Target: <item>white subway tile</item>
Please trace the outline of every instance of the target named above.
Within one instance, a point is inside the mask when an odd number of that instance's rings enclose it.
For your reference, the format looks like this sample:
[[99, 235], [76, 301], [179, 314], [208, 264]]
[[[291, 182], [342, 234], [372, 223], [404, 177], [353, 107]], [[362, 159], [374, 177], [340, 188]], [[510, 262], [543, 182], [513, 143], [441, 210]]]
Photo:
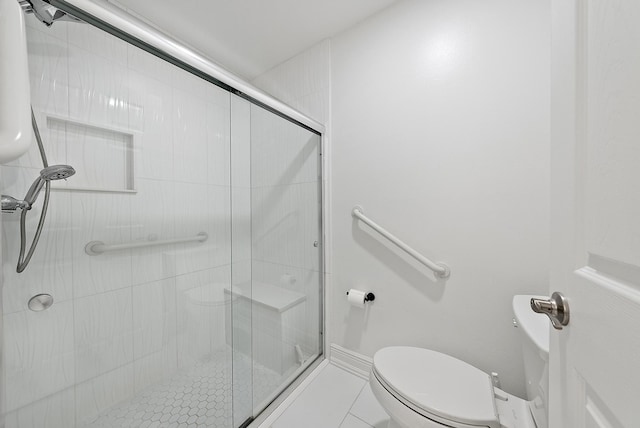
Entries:
[[[131, 200], [131, 237], [132, 241], [161, 240], [181, 238], [188, 236], [175, 233], [174, 217], [184, 211], [176, 205], [176, 197], [174, 183], [170, 181], [139, 179], [137, 183], [137, 193]], [[175, 258], [166, 255], [176, 251], [177, 245], [168, 245], [148, 246], [132, 250], [132, 284], [140, 284], [165, 278], [175, 275]]]
[[229, 101], [224, 107], [211, 102], [207, 102], [206, 107], [207, 154], [208, 158], [207, 168], [208, 174], [208, 183], [216, 185], [227, 186], [231, 185], [230, 171], [231, 167], [230, 150], [230, 110]]
[[53, 394], [33, 403], [6, 414], [4, 421], [4, 428], [71, 428], [75, 427], [75, 397], [74, 388], [72, 387]]
[[168, 279], [135, 286], [132, 288], [133, 298], [133, 336], [134, 358], [138, 359], [148, 355], [162, 351], [173, 343], [175, 347], [176, 327], [176, 299], [175, 278]]
[[267, 261], [284, 265], [300, 267], [312, 270], [317, 270], [319, 265], [319, 247], [314, 247], [314, 242], [320, 240], [319, 231], [319, 217], [318, 185], [314, 183], [303, 183], [287, 186], [260, 187], [252, 189], [252, 219], [253, 259]]
[[148, 178], [164, 180], [173, 180], [174, 174], [173, 155], [174, 151], [173, 142], [173, 92], [171, 86], [149, 77], [145, 74], [132, 71], [130, 75], [131, 85], [130, 89], [129, 122], [130, 129], [137, 131], [134, 148], [135, 173], [137, 178]]
[[131, 45], [127, 45], [127, 51], [128, 59], [127, 64], [130, 69], [160, 81], [166, 85], [171, 86], [172, 82], [172, 70], [174, 66], [163, 60], [141, 49]]
[[205, 184], [208, 180], [207, 161], [206, 101], [190, 93], [179, 90], [173, 90], [173, 111], [172, 120], [174, 121], [173, 134], [174, 158], [174, 170], [176, 181]]
[[177, 371], [177, 341], [175, 336], [170, 338], [163, 348], [159, 351], [145, 356], [134, 361], [135, 390], [136, 394], [151, 386], [165, 381], [171, 378]]
[[128, 125], [129, 105], [129, 72], [126, 66], [110, 61], [103, 57], [73, 45], [69, 45], [68, 53], [69, 71], [69, 116], [74, 119], [99, 126], [109, 125], [127, 129]]
[[115, 244], [131, 242], [131, 199], [136, 197], [130, 194], [76, 192], [72, 194], [72, 212], [71, 216], [73, 229], [73, 289], [75, 298], [87, 296], [107, 291], [131, 286], [131, 250], [122, 250], [90, 256], [85, 251], [85, 246], [92, 241], [101, 241], [107, 244]]
[[75, 381], [74, 366], [74, 351], [73, 310], [71, 301], [56, 303], [47, 310], [41, 312], [23, 311], [4, 316], [5, 347], [4, 360], [6, 388], [6, 409], [10, 411], [38, 400], [72, 385]]
[[68, 31], [68, 39], [69, 43], [101, 57], [110, 62], [116, 63], [122, 66], [127, 66], [127, 43], [124, 41], [106, 32], [91, 25], [81, 25], [75, 24], [73, 25], [67, 25]]
[[133, 364], [128, 364], [85, 382], [78, 384], [75, 389], [76, 409], [76, 419], [78, 426], [85, 426], [90, 424], [100, 413], [114, 405], [133, 396], [134, 392], [134, 373]]
[[175, 217], [175, 230], [176, 236], [183, 237], [195, 236], [202, 232], [207, 233], [208, 239], [203, 242], [193, 242], [176, 244], [174, 253], [175, 258], [176, 274], [181, 274], [214, 267], [230, 263], [230, 235], [231, 231], [230, 210], [230, 187], [225, 187], [186, 183], [175, 183], [176, 193], [184, 203], [180, 208]]
[[127, 288], [78, 299], [74, 301], [75, 320], [76, 360], [76, 378], [78, 382], [84, 381], [122, 366], [133, 361], [133, 327], [132, 290]]

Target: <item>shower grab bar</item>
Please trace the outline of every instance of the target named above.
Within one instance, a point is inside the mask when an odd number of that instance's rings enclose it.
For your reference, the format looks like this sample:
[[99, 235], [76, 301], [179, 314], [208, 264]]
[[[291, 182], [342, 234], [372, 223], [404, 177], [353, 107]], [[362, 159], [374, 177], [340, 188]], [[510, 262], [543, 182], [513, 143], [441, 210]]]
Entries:
[[450, 275], [450, 270], [449, 266], [441, 262], [434, 262], [424, 256], [395, 236], [390, 232], [363, 214], [363, 209], [359, 206], [355, 206], [352, 210], [352, 215], [366, 224], [379, 233], [384, 237], [411, 256], [418, 261], [433, 271], [436, 277], [441, 278], [448, 278]]
[[205, 242], [208, 238], [208, 234], [205, 232], [199, 232], [196, 236], [190, 237], [161, 240], [153, 239], [153, 234], [145, 241], [136, 241], [118, 244], [106, 244], [102, 241], [92, 241], [86, 244], [85, 249], [86, 255], [95, 256], [108, 252], [136, 248], [171, 244], [193, 242]]

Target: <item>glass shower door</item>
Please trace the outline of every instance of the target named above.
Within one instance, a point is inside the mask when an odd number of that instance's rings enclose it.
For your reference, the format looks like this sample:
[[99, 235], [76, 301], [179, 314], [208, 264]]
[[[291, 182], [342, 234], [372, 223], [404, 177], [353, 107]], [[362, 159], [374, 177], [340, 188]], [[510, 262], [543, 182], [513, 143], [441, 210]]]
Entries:
[[[233, 294], [232, 298], [234, 338], [234, 413], [236, 421], [257, 414], [279, 395], [322, 352], [321, 335], [322, 292], [321, 227], [320, 136], [255, 104], [233, 96], [232, 103], [232, 174], [234, 234], [233, 243]], [[251, 381], [251, 388], [244, 388], [242, 384]]]
[[[19, 215], [3, 214], [1, 224], [3, 276], [0, 411], [0, 425], [8, 428], [51, 427], [55, 428], [144, 426], [158, 423], [230, 428], [232, 424], [230, 325], [224, 322], [230, 307], [231, 270], [230, 93], [88, 24], [60, 22], [46, 28], [31, 15], [26, 18], [32, 104], [50, 164], [71, 164], [78, 172], [67, 181], [54, 182], [45, 227], [31, 263], [22, 274], [15, 271], [20, 244]], [[2, 193], [22, 197], [43, 166], [35, 143], [27, 154], [0, 168]], [[29, 241], [35, 232], [43, 200], [42, 194], [27, 216], [26, 227]], [[53, 297], [52, 307], [35, 312], [27, 304], [32, 297], [44, 293]]]
[[[287, 385], [322, 353], [321, 339], [322, 321], [320, 136], [241, 97], [88, 24], [59, 22], [48, 28], [29, 15], [27, 32], [32, 102], [50, 164], [72, 164], [78, 172], [67, 181], [54, 182], [45, 228], [31, 263], [23, 273], [15, 272], [20, 243], [18, 217], [5, 213], [0, 222], [2, 243], [0, 427], [99, 427], [144, 426], [153, 422], [227, 428], [242, 426], [271, 402]], [[21, 158], [0, 167], [2, 193], [22, 197], [43, 166], [36, 146]], [[42, 293], [52, 295], [54, 304], [44, 311], [31, 311], [27, 301]], [[26, 230], [32, 238], [42, 206], [42, 195], [27, 217]]]

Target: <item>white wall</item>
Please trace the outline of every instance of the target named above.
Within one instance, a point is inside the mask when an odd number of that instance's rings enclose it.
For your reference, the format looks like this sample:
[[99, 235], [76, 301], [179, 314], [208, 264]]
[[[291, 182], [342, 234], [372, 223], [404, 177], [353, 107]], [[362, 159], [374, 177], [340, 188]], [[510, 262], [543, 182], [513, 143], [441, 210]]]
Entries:
[[[499, 371], [505, 389], [516, 394], [524, 394], [523, 375], [517, 332], [512, 326], [511, 296], [520, 293], [547, 293], [548, 272], [549, 94], [549, 3], [499, 0], [483, 1], [426, 1], [404, 1], [376, 15], [330, 41], [331, 57], [323, 62], [331, 67], [331, 164], [332, 194], [331, 203], [332, 243], [328, 277], [329, 341], [368, 355], [385, 346], [401, 344], [428, 347], [457, 356], [488, 372]], [[431, 273], [349, 216], [353, 205], [361, 204], [367, 214], [428, 257], [449, 263], [453, 273], [447, 282], [435, 281]], [[268, 73], [270, 86], [264, 85], [265, 75], [253, 82], [276, 96], [288, 95], [291, 106], [302, 108], [299, 83], [309, 71], [309, 51]], [[343, 293], [352, 286], [376, 292], [377, 300], [365, 311], [347, 306]]]
[[[408, 1], [391, 8], [332, 40], [332, 89], [334, 296], [331, 332], [334, 342], [371, 356], [380, 347], [398, 344], [422, 346], [450, 353], [484, 370], [500, 372], [506, 389], [522, 394], [522, 373], [516, 331], [511, 325], [511, 295], [519, 293], [546, 293], [548, 280], [549, 82], [549, 5], [545, 2], [495, 0], [481, 1]], [[366, 213], [428, 257], [449, 263], [453, 273], [447, 282], [435, 281], [431, 273], [385, 243], [367, 227], [352, 220], [350, 211], [354, 204], [362, 204]], [[340, 293], [353, 286], [376, 292], [376, 302], [366, 312], [347, 306]]]

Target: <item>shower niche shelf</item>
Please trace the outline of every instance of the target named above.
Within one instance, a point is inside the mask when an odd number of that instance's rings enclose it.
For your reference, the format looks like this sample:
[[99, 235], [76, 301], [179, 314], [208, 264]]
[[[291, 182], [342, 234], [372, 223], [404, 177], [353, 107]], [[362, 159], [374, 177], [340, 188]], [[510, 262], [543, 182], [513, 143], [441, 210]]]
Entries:
[[136, 193], [134, 167], [134, 154], [138, 132], [110, 125], [98, 124], [52, 114], [46, 114], [46, 124], [49, 134], [47, 139], [52, 147], [52, 155], [56, 162], [68, 164], [75, 168], [77, 174], [70, 180], [52, 184], [52, 190], [59, 191], [71, 191], [125, 193]]

